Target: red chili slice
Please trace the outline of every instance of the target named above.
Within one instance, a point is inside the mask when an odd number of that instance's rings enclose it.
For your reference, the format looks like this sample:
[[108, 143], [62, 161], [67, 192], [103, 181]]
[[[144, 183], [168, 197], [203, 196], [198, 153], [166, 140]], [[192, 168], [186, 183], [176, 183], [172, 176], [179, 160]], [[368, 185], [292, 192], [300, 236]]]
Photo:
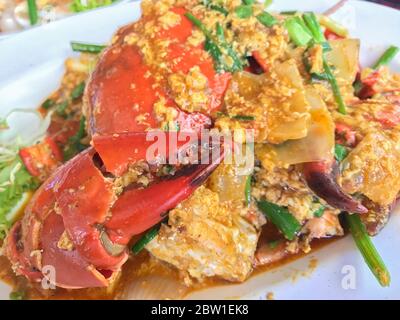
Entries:
[[59, 148], [51, 137], [46, 137], [43, 141], [35, 145], [21, 149], [19, 154], [24, 164], [31, 175], [37, 177], [42, 180], [45, 180], [61, 163], [63, 157]]

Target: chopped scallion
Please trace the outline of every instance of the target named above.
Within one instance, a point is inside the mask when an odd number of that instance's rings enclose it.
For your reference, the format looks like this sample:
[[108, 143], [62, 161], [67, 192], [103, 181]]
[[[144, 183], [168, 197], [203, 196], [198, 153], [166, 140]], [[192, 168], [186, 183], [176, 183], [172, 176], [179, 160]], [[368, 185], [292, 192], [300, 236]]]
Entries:
[[24, 292], [14, 291], [9, 294], [10, 301], [11, 300], [24, 300], [25, 296]]
[[254, 121], [255, 119], [255, 117], [254, 116], [240, 115], [235, 115], [230, 117], [233, 119], [243, 121]]
[[153, 227], [148, 231], [134, 244], [132, 248], [132, 252], [136, 255], [140, 253], [145, 247], [145, 246], [153, 240], [157, 235], [159, 231], [160, 225], [157, 225]]
[[71, 42], [71, 46], [72, 50], [78, 52], [95, 53], [99, 53], [107, 46], [103, 45], [91, 44], [87, 43], [75, 42]]
[[224, 7], [217, 5], [213, 5], [213, 4], [208, 7], [213, 10], [221, 13], [225, 15], [226, 17], [229, 14], [228, 9], [227, 11]]
[[264, 8], [266, 8], [270, 6], [273, 2], [273, 0], [265, 0], [264, 3]]
[[68, 139], [68, 143], [65, 148], [64, 151], [64, 158], [65, 160], [69, 160], [71, 159], [80, 152], [86, 149], [88, 147], [80, 142], [85, 137], [86, 133], [85, 128], [85, 124], [86, 120], [84, 116], [80, 119], [79, 127], [77, 133]]
[[38, 21], [38, 16], [36, 0], [27, 0], [28, 11], [29, 19], [31, 25], [35, 25]]
[[235, 10], [236, 15], [240, 18], [243, 19], [245, 19], [251, 17], [253, 13], [253, 9], [251, 5], [239, 5]]
[[315, 210], [313, 214], [315, 218], [316, 217], [321, 218], [323, 215], [325, 211], [326, 207], [323, 205], [321, 205], [320, 208], [319, 207], [316, 211]]
[[276, 24], [278, 22], [276, 18], [270, 14], [266, 12], [263, 12], [256, 17], [260, 23], [269, 28]]
[[85, 82], [81, 82], [73, 89], [71, 93], [71, 97], [72, 99], [76, 99], [80, 98], [83, 94], [85, 87]]
[[342, 162], [347, 156], [348, 155], [348, 151], [347, 151], [346, 147], [340, 144], [336, 144], [335, 147], [335, 157], [338, 162]]
[[[205, 45], [205, 50], [209, 52], [213, 59], [215, 64], [215, 69], [219, 72], [226, 71], [230, 72], [241, 71], [243, 68], [243, 62], [233, 49], [231, 45], [227, 43], [221, 25], [217, 24], [216, 29], [217, 37], [213, 36], [213, 34], [205, 27], [203, 23], [192, 14], [190, 13], [186, 13], [185, 16], [197, 27], [202, 31], [206, 38]], [[230, 59], [225, 59], [228, 57]]]
[[322, 31], [319, 23], [314, 13], [313, 12], [303, 13], [303, 19], [305, 22], [308, 28], [311, 32], [314, 40], [315, 41], [320, 44], [326, 42], [326, 39]]
[[55, 105], [55, 101], [54, 100], [49, 98], [50, 99], [47, 99], [43, 102], [42, 107], [43, 109], [47, 110], [54, 106]]
[[289, 11], [283, 11], [279, 13], [282, 15], [293, 15], [297, 14], [297, 11], [293, 10]]
[[338, 111], [343, 114], [347, 114], [346, 107], [345, 103], [341, 94], [339, 86], [335, 77], [332, 72], [330, 67], [326, 61], [325, 59], [324, 64], [324, 70], [327, 76], [329, 82], [331, 86], [336, 102], [338, 105]]
[[376, 278], [379, 282], [381, 286], [386, 287], [390, 285], [390, 274], [385, 265], [381, 257], [377, 251], [368, 234], [365, 226], [358, 215], [354, 214], [351, 215], [346, 213], [346, 219], [349, 226], [350, 231], [355, 242], [366, 263]]
[[307, 46], [312, 39], [312, 35], [311, 34], [305, 25], [301, 18], [300, 18], [296, 16], [286, 19], [284, 24], [289, 34], [291, 40], [298, 46]]
[[67, 117], [66, 110], [68, 106], [68, 102], [66, 101], [60, 103], [55, 106], [56, 108], [56, 112], [59, 116], [63, 117]]
[[297, 220], [287, 209], [266, 201], [258, 201], [258, 207], [265, 216], [269, 220], [279, 229], [288, 240], [293, 240], [298, 232], [301, 228], [300, 224]]
[[399, 52], [400, 50], [399, 48], [395, 46], [392, 46], [388, 48], [384, 53], [373, 66], [373, 69], [377, 69], [382, 66], [389, 64]]

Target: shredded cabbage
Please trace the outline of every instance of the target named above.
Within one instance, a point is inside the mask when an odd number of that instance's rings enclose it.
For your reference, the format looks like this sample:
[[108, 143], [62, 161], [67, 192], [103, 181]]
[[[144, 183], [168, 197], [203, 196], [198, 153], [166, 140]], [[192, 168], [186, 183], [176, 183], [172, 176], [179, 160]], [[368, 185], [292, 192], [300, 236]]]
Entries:
[[[36, 189], [39, 185], [37, 180], [32, 176], [28, 172], [19, 156], [19, 150], [23, 147], [29, 146], [39, 141], [44, 137], [51, 122], [51, 112], [49, 112], [44, 119], [39, 112], [35, 110], [18, 109], [14, 109], [2, 119], [0, 119], [0, 193], [0, 238], [4, 238], [9, 229], [14, 221], [19, 210], [25, 203], [29, 197], [31, 191]], [[39, 122], [37, 132], [32, 136], [28, 138], [22, 138], [23, 132], [10, 132], [13, 131], [8, 122], [10, 116], [17, 113], [30, 114], [37, 116]]]

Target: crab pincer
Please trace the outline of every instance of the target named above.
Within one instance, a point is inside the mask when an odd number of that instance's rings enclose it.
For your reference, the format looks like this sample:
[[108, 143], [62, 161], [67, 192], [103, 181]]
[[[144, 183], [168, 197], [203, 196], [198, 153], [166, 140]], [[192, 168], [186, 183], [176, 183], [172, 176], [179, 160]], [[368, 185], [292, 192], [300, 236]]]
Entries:
[[311, 162], [303, 164], [303, 174], [309, 188], [319, 197], [326, 201], [331, 206], [340, 210], [355, 213], [367, 213], [368, 209], [363, 206], [360, 202], [354, 199], [349, 195], [345, 193], [337, 182], [338, 166], [337, 162], [334, 160], [330, 161]]
[[[6, 252], [17, 272], [34, 281], [41, 281], [44, 277], [59, 287], [70, 288], [101, 287], [107, 286], [128, 258], [127, 245], [132, 236], [143, 232], [162, 220], [168, 211], [190, 196], [208, 177], [223, 159], [223, 152], [217, 157], [213, 157], [211, 163], [190, 165], [182, 168], [173, 175], [166, 178], [157, 178], [148, 186], [144, 188], [130, 186], [120, 196], [114, 191], [112, 180], [98, 168], [100, 160], [95, 148], [89, 148], [58, 169], [38, 190], [26, 210], [22, 222], [15, 225], [6, 240]], [[54, 277], [47, 275], [49, 265], [54, 271]]]
[[[58, 169], [40, 188], [35, 194], [26, 210], [23, 220], [14, 226], [12, 232], [6, 239], [6, 253], [18, 273], [34, 281], [40, 281], [45, 278], [51, 283], [57, 286], [67, 288], [100, 287], [109, 285], [109, 281], [115, 273], [117, 265], [121, 265], [127, 260], [127, 254], [122, 254], [113, 261], [113, 270], [104, 270], [103, 265], [94, 265], [88, 257], [96, 256], [92, 250], [88, 251], [88, 239], [96, 237], [96, 231], [89, 228], [81, 230], [81, 238], [76, 242], [74, 236], [77, 230], [69, 228], [67, 215], [62, 215], [63, 211], [58, 202], [58, 187], [66, 179], [74, 179], [78, 178], [68, 174], [77, 161], [86, 163], [85, 170], [90, 166], [93, 149], [89, 149]], [[91, 182], [98, 185], [94, 188], [95, 192], [107, 187], [107, 183], [98, 179], [99, 173]], [[102, 203], [92, 197], [95, 193], [88, 193], [85, 198], [93, 204], [92, 208], [100, 209]], [[86, 212], [80, 219], [92, 219], [99, 210]], [[83, 204], [78, 201], [67, 205], [72, 207]], [[104, 260], [110, 265], [109, 261], [112, 257], [104, 256]], [[85, 172], [78, 172], [83, 175], [85, 181]], [[68, 191], [73, 193], [73, 189]]]

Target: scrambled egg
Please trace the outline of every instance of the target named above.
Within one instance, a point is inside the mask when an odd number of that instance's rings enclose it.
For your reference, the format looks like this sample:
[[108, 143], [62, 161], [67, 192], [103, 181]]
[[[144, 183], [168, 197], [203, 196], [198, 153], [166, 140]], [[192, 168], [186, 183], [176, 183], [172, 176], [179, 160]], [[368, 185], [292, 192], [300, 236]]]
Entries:
[[253, 258], [256, 249], [259, 233], [258, 227], [246, 218], [247, 209], [234, 206], [228, 202], [221, 203], [218, 194], [203, 186], [202, 186], [187, 200], [170, 212], [168, 224], [162, 225], [158, 236], [151, 242], [146, 247], [153, 256], [171, 264], [191, 277], [200, 280], [206, 277], [217, 276], [230, 281], [242, 281], [246, 279], [252, 270]]

